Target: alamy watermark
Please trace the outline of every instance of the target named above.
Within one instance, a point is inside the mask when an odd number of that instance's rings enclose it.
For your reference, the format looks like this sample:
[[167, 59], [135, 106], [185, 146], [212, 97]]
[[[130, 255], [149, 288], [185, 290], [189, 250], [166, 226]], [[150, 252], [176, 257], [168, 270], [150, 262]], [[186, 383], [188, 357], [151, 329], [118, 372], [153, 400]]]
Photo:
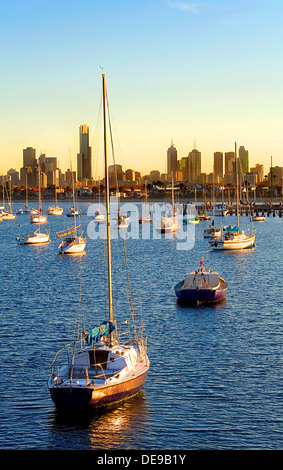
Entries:
[[[126, 238], [150, 240], [149, 239], [161, 240], [165, 238], [177, 240], [176, 247], [179, 250], [189, 250], [193, 249], [195, 241], [195, 206], [192, 204], [185, 205], [176, 203], [174, 215], [170, 212], [171, 206], [164, 203], [155, 203], [150, 206], [143, 203], [136, 204], [128, 202], [122, 204], [119, 208], [118, 201], [110, 202], [110, 227], [111, 239], [117, 239], [122, 236]], [[87, 228], [87, 234], [89, 238], [93, 240], [106, 238], [106, 208], [105, 204], [93, 203], [88, 207], [87, 216], [91, 218]]]

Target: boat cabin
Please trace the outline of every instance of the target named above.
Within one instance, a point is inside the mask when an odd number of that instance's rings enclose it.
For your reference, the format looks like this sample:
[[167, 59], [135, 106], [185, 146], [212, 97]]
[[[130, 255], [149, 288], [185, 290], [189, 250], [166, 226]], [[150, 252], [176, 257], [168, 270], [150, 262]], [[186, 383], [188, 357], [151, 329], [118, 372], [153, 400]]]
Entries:
[[197, 272], [192, 272], [186, 275], [184, 282], [183, 289], [198, 289], [203, 288], [216, 289], [219, 285], [220, 284], [219, 280], [219, 276], [217, 272], [204, 271], [203, 273]]

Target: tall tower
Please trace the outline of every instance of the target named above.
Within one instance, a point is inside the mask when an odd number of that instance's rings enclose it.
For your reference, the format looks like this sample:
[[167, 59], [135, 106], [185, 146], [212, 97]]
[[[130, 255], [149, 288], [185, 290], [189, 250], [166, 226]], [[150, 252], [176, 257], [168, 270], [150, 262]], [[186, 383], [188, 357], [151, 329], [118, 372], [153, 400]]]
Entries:
[[244, 146], [240, 146], [239, 149], [239, 155], [240, 163], [241, 163], [239, 171], [242, 173], [246, 173], [249, 172], [249, 153], [247, 149], [246, 151]]
[[222, 182], [223, 174], [223, 153], [221, 152], [215, 152], [214, 155], [214, 177], [216, 182]]
[[177, 151], [175, 147], [174, 148], [173, 139], [171, 142], [171, 146], [168, 148], [167, 153], [167, 178], [170, 179], [171, 177], [171, 172], [173, 172], [173, 176], [175, 176], [175, 172], [177, 171], [177, 164], [178, 166], [177, 159]]
[[195, 183], [199, 183], [201, 180], [201, 152], [194, 148], [189, 154], [189, 178], [191, 182]]
[[89, 127], [85, 124], [80, 126], [80, 153], [77, 154], [77, 175], [78, 181], [82, 182], [86, 179], [90, 180], [92, 177], [92, 169], [91, 148], [89, 145]]

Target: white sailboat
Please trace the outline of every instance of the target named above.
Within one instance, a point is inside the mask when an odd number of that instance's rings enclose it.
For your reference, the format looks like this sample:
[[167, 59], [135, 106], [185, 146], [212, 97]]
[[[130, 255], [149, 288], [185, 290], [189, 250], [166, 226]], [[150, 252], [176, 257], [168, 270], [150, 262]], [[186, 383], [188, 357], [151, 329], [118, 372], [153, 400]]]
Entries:
[[237, 223], [238, 231], [228, 231], [222, 234], [222, 236], [218, 239], [214, 239], [210, 241], [211, 248], [215, 250], [237, 250], [242, 249], [251, 248], [255, 245], [255, 241], [256, 235], [254, 231], [247, 235], [243, 230], [240, 234], [239, 225], [239, 202], [238, 179], [238, 175], [237, 152], [237, 147], [235, 142], [235, 154], [236, 166], [237, 188]]
[[48, 214], [50, 215], [59, 216], [63, 214], [63, 208], [59, 207], [57, 201], [57, 179], [56, 174], [57, 170], [55, 170], [55, 205], [51, 206], [49, 206], [48, 210]]
[[[106, 127], [106, 94], [105, 75], [103, 74], [104, 140], [105, 175], [106, 185], [107, 235], [108, 293], [108, 319], [95, 328], [85, 331], [81, 338], [71, 344], [73, 352], [68, 357], [68, 364], [60, 365], [58, 352], [52, 364], [51, 376], [48, 381], [48, 386], [52, 399], [56, 406], [65, 408], [98, 407], [112, 404], [118, 401], [129, 398], [139, 392], [145, 383], [149, 366], [149, 361], [146, 351], [146, 344], [142, 337], [142, 327], [137, 334], [135, 326], [133, 308], [132, 312], [134, 340], [121, 343], [116, 322], [114, 318], [112, 294], [112, 272], [110, 226], [110, 206], [107, 158]], [[80, 346], [80, 350], [76, 352], [76, 346]], [[97, 345], [100, 340], [101, 344]]]
[[3, 179], [3, 205], [1, 215], [2, 220], [12, 220], [17, 219], [17, 215], [13, 214], [11, 202], [11, 175], [10, 177], [9, 194], [7, 194], [8, 202], [9, 206], [9, 210], [6, 210], [5, 207], [4, 188], [6, 186], [4, 182], [4, 176]]
[[78, 230], [81, 226], [76, 226], [76, 216], [75, 197], [74, 182], [73, 171], [72, 174], [73, 197], [74, 211], [74, 227], [68, 229], [61, 232], [56, 233], [55, 238], [64, 238], [59, 244], [57, 248], [60, 254], [73, 254], [84, 253], [86, 246], [86, 237], [83, 236], [83, 230]]
[[[50, 242], [50, 231], [46, 231], [45, 233], [42, 233], [40, 229], [41, 222], [40, 221], [42, 216], [40, 214], [41, 208], [40, 197], [41, 199], [40, 190], [40, 167], [38, 168], [39, 180], [39, 215], [34, 217], [32, 221], [32, 223], [36, 224], [37, 223], [39, 226], [33, 233], [29, 234], [24, 234], [21, 236], [17, 237], [18, 244], [21, 245], [38, 245], [45, 244]], [[36, 219], [40, 220], [36, 222], [35, 222]]]
[[50, 242], [50, 235], [49, 231], [43, 234], [40, 230], [40, 226], [39, 224], [39, 228], [36, 230], [31, 234], [22, 234], [24, 235], [18, 237], [17, 240], [19, 245], [36, 245], [45, 244]]
[[145, 215], [143, 217], [139, 218], [139, 222], [140, 224], [147, 223], [151, 223], [152, 219], [150, 216], [150, 213], [148, 212], [147, 195], [147, 180], [145, 183]]
[[26, 204], [25, 204], [23, 212], [26, 213], [32, 212], [31, 211], [28, 206], [28, 192], [29, 190], [27, 182], [27, 174], [26, 177]]
[[156, 231], [163, 234], [170, 233], [174, 233], [178, 232], [181, 226], [177, 218], [177, 213], [175, 209], [174, 196], [174, 189], [173, 172], [172, 174], [172, 192], [171, 196], [172, 202], [171, 214], [167, 217], [162, 216], [162, 220], [160, 225], [156, 227]]
[[101, 224], [99, 223], [104, 223], [106, 222], [106, 218], [105, 214], [102, 213], [100, 207], [100, 176], [99, 178], [99, 207], [97, 211], [95, 212], [95, 216], [93, 218], [95, 222]]
[[38, 177], [39, 181], [38, 192], [38, 201], [39, 207], [38, 211], [37, 211], [33, 209], [31, 212], [32, 215], [30, 217], [31, 223], [36, 224], [43, 224], [47, 223], [47, 216], [43, 215], [42, 213], [41, 194], [41, 183], [40, 179], [41, 175], [41, 170], [39, 165], [38, 170]]

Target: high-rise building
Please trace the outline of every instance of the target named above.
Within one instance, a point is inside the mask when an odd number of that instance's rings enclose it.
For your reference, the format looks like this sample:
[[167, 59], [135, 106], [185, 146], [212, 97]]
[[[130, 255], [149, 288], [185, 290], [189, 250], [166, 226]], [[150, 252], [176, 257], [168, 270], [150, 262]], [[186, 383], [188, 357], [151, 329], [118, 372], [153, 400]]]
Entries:
[[25, 149], [23, 149], [23, 166], [20, 170], [20, 182], [22, 186], [26, 186], [26, 182], [30, 187], [36, 187], [37, 185], [37, 167], [36, 150], [32, 147], [28, 147]]
[[37, 166], [36, 154], [36, 150], [32, 147], [28, 147], [25, 149], [23, 149], [23, 167], [27, 167], [36, 168]]
[[90, 180], [92, 177], [92, 169], [91, 148], [89, 145], [89, 127], [85, 124], [80, 126], [80, 153], [77, 154], [77, 175], [78, 181], [82, 182], [85, 180]]
[[256, 174], [258, 182], [262, 182], [264, 177], [264, 168], [262, 164], [257, 163], [255, 166], [250, 169], [251, 172]]
[[240, 146], [239, 148], [238, 157], [239, 155], [240, 164], [239, 173], [245, 173], [249, 172], [249, 153], [247, 149], [246, 151], [244, 146]]
[[124, 179], [124, 174], [122, 169], [122, 165], [118, 164], [113, 164], [115, 165], [111, 165], [108, 167], [109, 185], [115, 185], [117, 189], [119, 186]]
[[235, 153], [232, 151], [225, 153], [225, 183], [227, 184], [229, 183], [230, 185], [233, 181], [233, 170], [235, 162]]
[[194, 148], [189, 154], [189, 180], [193, 183], [199, 183], [201, 179], [201, 152]]
[[173, 141], [171, 141], [171, 146], [168, 148], [167, 153], [167, 171], [168, 179], [171, 179], [171, 173], [173, 173], [173, 177], [175, 176], [175, 172], [176, 172], [178, 168], [177, 155], [177, 151], [173, 143]]
[[214, 178], [215, 182], [217, 182], [221, 183], [223, 178], [223, 153], [221, 152], [215, 152], [214, 155]]

